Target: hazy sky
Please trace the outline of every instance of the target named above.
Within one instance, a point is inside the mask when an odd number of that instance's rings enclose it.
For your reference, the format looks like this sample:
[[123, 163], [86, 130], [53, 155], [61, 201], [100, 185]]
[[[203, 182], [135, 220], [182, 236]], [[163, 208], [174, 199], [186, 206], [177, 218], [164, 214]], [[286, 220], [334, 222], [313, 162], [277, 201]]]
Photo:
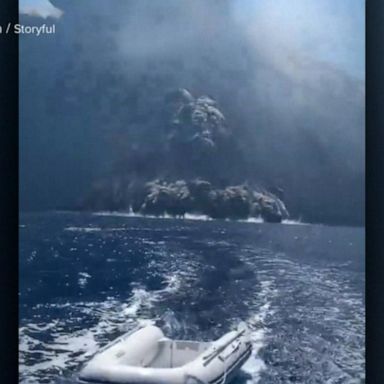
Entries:
[[[278, 36], [282, 45], [296, 48], [314, 58], [331, 64], [355, 77], [363, 79], [365, 75], [365, 0], [360, 0], [232, 0], [232, 5], [235, 16], [239, 22], [248, 25], [251, 38], [252, 33], [256, 34], [261, 27], [263, 31], [268, 31], [269, 35]], [[65, 17], [58, 8], [54, 7], [48, 0], [20, 0], [20, 12], [26, 14], [40, 16], [44, 18], [51, 17]]]
[[365, 69], [365, 0], [359, 0], [239, 0], [233, 0], [233, 6], [239, 20], [248, 24], [263, 24], [264, 30], [277, 33], [291, 46], [296, 46], [298, 50], [307, 52], [310, 56], [333, 64], [355, 76], [363, 78]]
[[[160, 133], [164, 93], [171, 88], [185, 87], [195, 95], [207, 94], [217, 99], [252, 170], [254, 180], [282, 184], [286, 192], [287, 204], [298, 211], [325, 212], [340, 221], [362, 222], [364, 199], [364, 154], [365, 4], [363, 0], [50, 0], [20, 0], [21, 22], [37, 24], [57, 22], [57, 34], [44, 37], [22, 36], [20, 40], [20, 75], [21, 203], [27, 209], [42, 209], [61, 206], [73, 206], [73, 201], [86, 194], [93, 182], [108, 170], [117, 150], [129, 152], [133, 144], [140, 156], [157, 151], [164, 138]], [[343, 204], [339, 204], [339, 196], [343, 196]]]

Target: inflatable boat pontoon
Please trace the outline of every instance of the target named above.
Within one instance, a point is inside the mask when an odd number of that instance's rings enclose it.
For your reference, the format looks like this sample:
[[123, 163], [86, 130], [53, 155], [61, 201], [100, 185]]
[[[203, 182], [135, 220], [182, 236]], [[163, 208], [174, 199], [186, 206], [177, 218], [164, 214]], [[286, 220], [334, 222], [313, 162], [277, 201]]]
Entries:
[[236, 331], [229, 332], [216, 341], [208, 342], [173, 340], [165, 337], [163, 333], [157, 326], [147, 326], [124, 335], [105, 347], [93, 357], [89, 363], [81, 370], [79, 377], [79, 383], [122, 384], [221, 384], [228, 383], [238, 371], [251, 354], [252, 347], [248, 331], [245, 325], [240, 325]]

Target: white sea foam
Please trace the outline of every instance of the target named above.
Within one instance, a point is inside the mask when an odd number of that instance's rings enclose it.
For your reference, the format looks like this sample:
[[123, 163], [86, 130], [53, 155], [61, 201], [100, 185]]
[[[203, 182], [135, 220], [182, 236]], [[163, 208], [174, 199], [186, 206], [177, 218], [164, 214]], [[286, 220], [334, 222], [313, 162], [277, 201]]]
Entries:
[[63, 230], [67, 231], [76, 232], [98, 232], [102, 230], [100, 227], [77, 227], [69, 226], [71, 227], [67, 227]]
[[189, 220], [204, 221], [211, 221], [215, 219], [203, 214], [186, 213], [183, 215], [179, 215], [177, 216], [166, 213], [160, 215], [156, 215], [136, 213], [131, 210], [123, 212], [119, 211], [106, 211], [94, 212], [93, 215], [98, 216], [124, 217], [135, 218], [161, 219]]
[[[324, 378], [329, 377], [348, 381], [358, 373], [362, 380], [364, 379], [364, 306], [361, 294], [355, 292], [348, 285], [348, 281], [344, 278], [345, 270], [331, 266], [318, 268], [288, 260], [284, 254], [256, 255], [243, 254], [242, 258], [245, 263], [253, 263], [255, 256], [264, 268], [260, 268], [258, 275], [261, 287], [259, 295], [260, 302], [259, 309], [253, 315], [254, 324], [268, 325], [270, 316], [274, 315], [281, 322], [281, 306], [285, 304], [295, 308], [290, 317], [300, 323], [308, 322], [310, 331], [305, 327], [290, 335], [293, 339], [292, 343], [300, 342], [311, 364], [319, 365], [323, 371], [324, 381], [335, 382]], [[283, 334], [278, 328], [274, 333], [269, 333], [268, 328], [263, 327], [265, 333], [261, 335], [262, 342], [268, 344], [268, 340], [274, 340], [279, 344]], [[300, 350], [293, 349], [289, 352], [289, 346], [284, 346], [282, 352], [278, 353], [276, 359], [287, 360], [287, 352], [292, 354], [294, 359], [300, 356]], [[320, 317], [323, 321], [318, 325], [329, 330], [320, 335], [316, 329], [311, 328], [311, 323], [316, 323]], [[281, 368], [269, 367], [268, 371], [270, 376], [277, 372], [282, 375]], [[300, 303], [311, 300], [311, 310], [307, 312]], [[292, 325], [283, 324], [283, 329], [287, 332]], [[326, 307], [322, 304], [326, 297], [327, 303]], [[332, 338], [338, 340], [337, 344], [332, 342]], [[251, 360], [245, 367], [247, 371]], [[273, 304], [276, 297], [277, 307]], [[252, 324], [252, 317], [247, 321]], [[252, 372], [253, 380], [256, 372]], [[263, 294], [266, 300], [262, 300]]]
[[[190, 213], [186, 213], [183, 215], [177, 216], [171, 215], [166, 213], [161, 215], [148, 215], [137, 213], [135, 213], [131, 210], [125, 212], [115, 211], [106, 211], [94, 212], [93, 215], [98, 216], [126, 217], [135, 218], [163, 219], [188, 220], [204, 221], [223, 220], [223, 219], [218, 219], [214, 219], [206, 215], [202, 214]], [[239, 222], [259, 224], [264, 223], [263, 217], [250, 217], [246, 219], [233, 220], [231, 219], [225, 219], [223, 221], [239, 221]], [[293, 220], [287, 219], [283, 220], [281, 224], [292, 225], [307, 225], [304, 223], [299, 220]]]
[[277, 291], [272, 280], [262, 280], [260, 283], [260, 290], [254, 293], [250, 304], [254, 309], [246, 321], [251, 333], [252, 348], [252, 354], [242, 368], [250, 377], [250, 379], [246, 381], [253, 384], [259, 382], [262, 371], [266, 369], [266, 365], [259, 355], [261, 349], [266, 346], [266, 342], [268, 331], [265, 324], [267, 316], [273, 315], [273, 311], [271, 307], [271, 300], [277, 295]]
[[[182, 281], [181, 277], [171, 272], [165, 278], [166, 286], [162, 289], [149, 291], [139, 285], [132, 289], [132, 294], [126, 303], [111, 297], [102, 302], [85, 302], [46, 304], [39, 304], [35, 308], [44, 308], [48, 311], [71, 310], [71, 316], [53, 320], [46, 324], [30, 322], [19, 328], [19, 352], [20, 380], [23, 384], [36, 382], [43, 376], [55, 377], [69, 370], [76, 371], [80, 365], [90, 358], [102, 345], [109, 341], [110, 335], [123, 333], [139, 325], [153, 324], [155, 319], [151, 318], [149, 311], [163, 295], [175, 292], [180, 288]], [[92, 276], [86, 272], [79, 272], [79, 284], [85, 284]], [[82, 319], [88, 317], [92, 318], [94, 324], [87, 328], [81, 328]], [[72, 332], [70, 326], [74, 327]]]
[[164, 292], [172, 293], [176, 293], [180, 288], [182, 284], [182, 279], [180, 275], [174, 274], [170, 274], [172, 275], [167, 276], [165, 280], [167, 282], [167, 286], [166, 287], [163, 291]]
[[291, 225], [310, 225], [307, 223], [303, 222], [300, 220], [292, 220], [286, 219], [282, 221], [282, 224]]
[[139, 218], [160, 219], [180, 219], [184, 217], [177, 217], [164, 213], [166, 214], [158, 215], [152, 215], [148, 214], [146, 215], [138, 213], [134, 213], [131, 209], [130, 211], [106, 211], [94, 212], [93, 215], [97, 216], [126, 217]]
[[[21, 382], [33, 382], [44, 376], [53, 378], [65, 371], [70, 370], [74, 371], [94, 354], [109, 334], [118, 331], [125, 331], [134, 325], [121, 311], [122, 305], [117, 300], [110, 299], [104, 302], [82, 303], [74, 303], [70, 304], [73, 318], [63, 318], [48, 324], [43, 328], [30, 323], [19, 329], [19, 361]], [[77, 320], [88, 316], [99, 319], [94, 325], [87, 329], [77, 329], [78, 325], [71, 331], [71, 325]], [[67, 307], [67, 303], [62, 304], [47, 304], [45, 307], [56, 311]], [[36, 330], [40, 328], [40, 333]]]
[[195, 220], [208, 221], [213, 220], [212, 218], [206, 215], [201, 214], [197, 214], [185, 213], [183, 217], [184, 219], [191, 220]]
[[79, 276], [78, 281], [79, 286], [83, 288], [87, 285], [88, 281], [92, 276], [89, 274], [85, 272], [79, 272], [78, 275]]
[[134, 288], [132, 292], [134, 293], [128, 303], [122, 304], [122, 310], [124, 315], [131, 317], [135, 317], [140, 309], [144, 307], [148, 308], [152, 307], [154, 302], [158, 299], [158, 291], [151, 291], [153, 292], [148, 291], [143, 288]]

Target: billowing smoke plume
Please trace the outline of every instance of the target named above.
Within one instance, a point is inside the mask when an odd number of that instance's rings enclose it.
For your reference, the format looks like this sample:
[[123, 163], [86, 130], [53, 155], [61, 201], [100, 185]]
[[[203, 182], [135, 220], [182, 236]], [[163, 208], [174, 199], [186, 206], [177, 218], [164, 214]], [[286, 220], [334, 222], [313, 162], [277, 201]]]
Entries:
[[[234, 138], [239, 156], [230, 156], [230, 170], [237, 178], [234, 182], [257, 181], [266, 186], [284, 188], [284, 199], [291, 213], [306, 220], [361, 224], [363, 220], [364, 188], [364, 82], [331, 64], [321, 61], [311, 47], [307, 48], [288, 35], [289, 30], [299, 35], [306, 32], [281, 24], [274, 24], [262, 14], [273, 15], [273, 9], [265, 8], [256, 9], [252, 19], [239, 12], [240, 0], [148, 1], [55, 0], [53, 4], [64, 11], [64, 16], [56, 22], [56, 35], [42, 37], [22, 36], [20, 49], [21, 202], [24, 209], [53, 208], [72, 205], [87, 192], [93, 182], [113, 173], [120, 174], [129, 161], [138, 164], [140, 174], [151, 173], [158, 163], [156, 156], [168, 129], [165, 97], [172, 90], [184, 88], [196, 96], [207, 95], [217, 101]], [[23, 21], [29, 24], [35, 21], [26, 16]]]

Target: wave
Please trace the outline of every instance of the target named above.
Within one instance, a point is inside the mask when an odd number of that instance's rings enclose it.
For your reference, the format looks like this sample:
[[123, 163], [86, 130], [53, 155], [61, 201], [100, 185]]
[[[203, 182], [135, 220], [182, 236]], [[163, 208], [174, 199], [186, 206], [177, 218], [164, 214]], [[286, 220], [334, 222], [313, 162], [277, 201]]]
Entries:
[[88, 283], [88, 281], [92, 276], [86, 272], [79, 272], [78, 275], [78, 284], [81, 288], [85, 288], [85, 287]]
[[302, 222], [301, 220], [291, 220], [287, 219], [282, 221], [282, 224], [291, 225], [309, 225], [309, 223]]
[[268, 329], [266, 326], [266, 320], [268, 316], [272, 316], [274, 312], [271, 307], [271, 301], [276, 296], [277, 292], [271, 280], [260, 281], [260, 289], [257, 293], [253, 294], [251, 306], [255, 307], [246, 320], [247, 325], [250, 330], [251, 334], [252, 347], [253, 347], [251, 356], [244, 365], [241, 370], [248, 374], [249, 379], [246, 381], [253, 384], [259, 382], [261, 374], [266, 368], [266, 364], [260, 356], [259, 354], [261, 349], [266, 346], [266, 342], [268, 334]]
[[[185, 220], [208, 221], [212, 221], [216, 220], [219, 221], [234, 222], [253, 223], [258, 224], [265, 223], [262, 217], [251, 217], [244, 219], [215, 219], [204, 214], [186, 213], [184, 215], [176, 216], [168, 214], [156, 215], [148, 215], [134, 212], [130, 209], [130, 210], [125, 212], [117, 211], [107, 211], [93, 212], [92, 214], [96, 216], [126, 217], [133, 218], [163, 219]], [[286, 219], [281, 222], [281, 224], [290, 225], [308, 225], [305, 223], [300, 220], [294, 220]]]
[[127, 229], [128, 228], [120, 227], [105, 228], [97, 227], [75, 227], [72, 226], [64, 228], [64, 231], [77, 232], [89, 233], [105, 231], [107, 232], [126, 231]]
[[[130, 298], [125, 302], [113, 297], [101, 302], [86, 302], [39, 304], [34, 308], [47, 313], [62, 313], [60, 320], [56, 319], [45, 322], [29, 322], [19, 328], [19, 354], [20, 382], [28, 384], [41, 382], [41, 376], [57, 383], [57, 377], [68, 371], [77, 372], [81, 365], [97, 352], [100, 347], [110, 341], [118, 335], [126, 332], [140, 325], [153, 324], [157, 319], [153, 317], [153, 305], [167, 295], [177, 292], [181, 287], [183, 278], [176, 273], [170, 273], [164, 277], [165, 287], [158, 290], [150, 291], [138, 284], [132, 284], [133, 288]], [[83, 287], [91, 277], [87, 272], [80, 272], [78, 282]], [[89, 328], [83, 328], [83, 324], [88, 322], [94, 323]], [[68, 317], [64, 314], [68, 312]]]
[[194, 220], [209, 221], [213, 219], [206, 215], [200, 214], [195, 214], [187, 213], [183, 215], [177, 216], [171, 215], [166, 213], [161, 215], [155, 215], [135, 213], [131, 210], [126, 212], [116, 211], [107, 211], [93, 212], [92, 214], [96, 216], [101, 216], [124, 217], [138, 218], [159, 219], [165, 219]]
[[[348, 281], [345, 269], [339, 264], [336, 268], [331, 265], [316, 267], [299, 263], [286, 258], [284, 254], [262, 255], [242, 254], [242, 260], [247, 264], [255, 264], [255, 257], [259, 260], [260, 269], [257, 276], [261, 279], [259, 298], [260, 304], [259, 311], [251, 315], [247, 323], [260, 327], [262, 333], [254, 335], [260, 337], [264, 347], [262, 355], [272, 356], [276, 364], [269, 366], [263, 378], [268, 383], [279, 377], [295, 374], [297, 368], [283, 365], [286, 360], [302, 361], [302, 366], [312, 366], [314, 371], [322, 372], [322, 382], [350, 382], [359, 377], [364, 382], [364, 321], [365, 315], [363, 299], [360, 293], [355, 292]], [[302, 382], [308, 382], [311, 372], [301, 371]], [[280, 348], [270, 347], [280, 345]], [[252, 372], [257, 376], [259, 372]], [[254, 346], [258, 344], [255, 339]]]
[[67, 227], [63, 230], [67, 231], [74, 232], [98, 232], [102, 230], [100, 227], [77, 227], [69, 226], [71, 227]]

